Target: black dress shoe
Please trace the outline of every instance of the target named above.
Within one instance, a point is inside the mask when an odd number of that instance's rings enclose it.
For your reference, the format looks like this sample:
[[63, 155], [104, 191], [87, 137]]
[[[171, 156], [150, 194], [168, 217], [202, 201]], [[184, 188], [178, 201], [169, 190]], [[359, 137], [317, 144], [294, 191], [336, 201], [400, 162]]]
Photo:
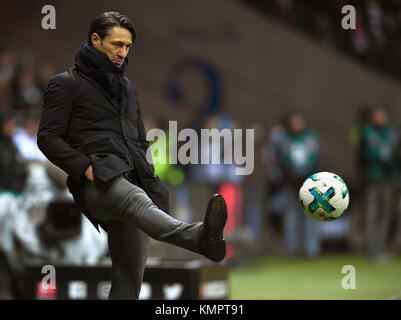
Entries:
[[224, 198], [219, 194], [215, 194], [209, 201], [199, 241], [201, 253], [212, 261], [219, 262], [223, 260], [226, 254], [226, 244], [223, 236], [223, 232], [227, 219], [227, 207]]

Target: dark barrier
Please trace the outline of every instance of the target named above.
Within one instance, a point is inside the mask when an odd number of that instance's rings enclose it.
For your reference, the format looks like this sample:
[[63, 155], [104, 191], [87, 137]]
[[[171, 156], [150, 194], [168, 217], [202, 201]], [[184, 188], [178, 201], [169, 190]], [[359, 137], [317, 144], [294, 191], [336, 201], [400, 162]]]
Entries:
[[[226, 266], [211, 264], [198, 260], [184, 261], [162, 261], [149, 259], [145, 270], [144, 277], [140, 298], [144, 300], [151, 299], [170, 300], [193, 299], [229, 299], [228, 271]], [[100, 265], [90, 266], [57, 265], [45, 267], [41, 265], [35, 265], [27, 266], [21, 295], [22, 299], [58, 299], [69, 300], [73, 299], [96, 300], [102, 300], [107, 299], [110, 288], [111, 262], [105, 262]], [[51, 276], [55, 276], [55, 287], [51, 287]]]

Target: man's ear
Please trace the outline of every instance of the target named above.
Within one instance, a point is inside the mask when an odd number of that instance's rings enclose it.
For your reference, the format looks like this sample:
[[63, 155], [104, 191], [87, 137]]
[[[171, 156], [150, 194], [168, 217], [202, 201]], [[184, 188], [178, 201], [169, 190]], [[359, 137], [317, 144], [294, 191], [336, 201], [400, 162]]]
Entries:
[[92, 46], [96, 48], [99, 48], [101, 40], [99, 35], [96, 33], [92, 33], [91, 38]]

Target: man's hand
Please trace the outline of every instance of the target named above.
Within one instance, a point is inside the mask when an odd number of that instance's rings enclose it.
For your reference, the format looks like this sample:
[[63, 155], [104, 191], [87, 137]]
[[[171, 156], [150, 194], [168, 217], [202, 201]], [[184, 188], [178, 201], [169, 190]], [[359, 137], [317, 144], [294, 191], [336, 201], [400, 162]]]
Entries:
[[85, 174], [85, 175], [89, 181], [94, 181], [94, 177], [92, 167], [92, 165], [88, 165], [90, 166], [86, 169]]

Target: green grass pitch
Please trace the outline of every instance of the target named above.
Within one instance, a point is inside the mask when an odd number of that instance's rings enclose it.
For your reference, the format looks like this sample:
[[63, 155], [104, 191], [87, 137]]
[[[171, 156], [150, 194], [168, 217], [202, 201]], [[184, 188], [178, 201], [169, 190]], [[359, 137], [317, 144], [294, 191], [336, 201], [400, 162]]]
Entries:
[[[256, 259], [252, 264], [242, 267], [235, 267], [230, 270], [229, 278], [231, 294], [230, 299], [338, 299], [344, 300], [353, 299], [401, 299], [401, 254], [385, 262], [377, 263], [370, 261], [363, 255], [347, 254], [332, 254], [323, 256], [315, 260], [301, 259], [288, 260], [275, 256]], [[355, 279], [356, 289], [342, 289], [342, 279], [347, 275], [341, 272], [344, 265], [351, 265], [355, 267]]]

